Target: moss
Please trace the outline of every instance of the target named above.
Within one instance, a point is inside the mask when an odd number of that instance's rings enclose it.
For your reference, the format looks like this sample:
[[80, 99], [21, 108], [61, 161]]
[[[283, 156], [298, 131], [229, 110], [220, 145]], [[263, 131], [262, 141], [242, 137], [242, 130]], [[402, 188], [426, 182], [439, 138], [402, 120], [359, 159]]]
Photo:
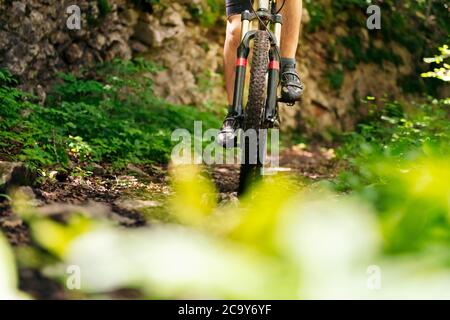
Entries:
[[125, 192], [126, 196], [133, 199], [138, 199], [146, 201], [154, 201], [158, 203], [158, 206], [154, 206], [144, 207], [138, 210], [145, 218], [147, 220], [152, 223], [173, 223], [177, 221], [174, 216], [170, 214], [170, 207], [169, 203], [170, 199], [170, 195], [159, 190], [156, 187], [155, 190], [150, 191], [146, 189], [142, 189], [130, 190]]
[[326, 19], [326, 15], [324, 7], [319, 3], [315, 1], [311, 2], [312, 1], [307, 1], [306, 4], [310, 17], [311, 20], [307, 26], [307, 31], [311, 33], [311, 32], [315, 32], [318, 29], [325, 26]]
[[373, 62], [377, 64], [382, 65], [384, 61], [388, 61], [393, 63], [397, 66], [403, 65], [403, 61], [401, 57], [393, 52], [393, 51], [386, 48], [376, 48], [371, 42], [370, 44], [366, 54], [365, 61], [366, 62]]
[[206, 27], [210, 27], [216, 24], [216, 23], [220, 17], [224, 16], [225, 12], [225, 7], [223, 1], [215, 0], [203, 0], [202, 2], [189, 5], [188, 9], [193, 18], [199, 22], [202, 26]]
[[101, 17], [105, 17], [111, 10], [111, 8], [109, 4], [108, 0], [97, 0], [97, 4], [99, 11], [99, 16]]
[[[338, 37], [336, 42], [328, 52], [328, 56], [331, 63], [327, 74], [331, 87], [339, 88], [339, 74], [335, 72], [341, 65], [346, 70], [355, 70], [360, 63], [375, 63], [381, 66], [387, 61], [399, 66], [403, 64], [402, 58], [389, 49], [391, 43], [396, 43], [401, 45], [409, 51], [413, 56], [414, 61], [421, 61], [423, 57], [434, 55], [428, 50], [433, 49], [447, 40], [450, 27], [446, 5], [448, 1], [440, 0], [435, 0], [429, 9], [427, 3], [417, 2], [385, 1], [377, 4], [381, 6], [382, 18], [382, 29], [369, 31], [369, 42], [367, 47], [363, 40], [364, 36], [361, 31], [366, 28], [365, 24], [367, 16], [365, 10], [369, 4], [364, 0], [318, 1], [306, 0], [305, 5], [309, 12], [311, 18], [310, 22], [306, 27], [308, 32], [314, 32], [318, 29], [323, 29], [330, 33], [338, 26], [344, 26], [348, 33], [345, 37]], [[421, 80], [404, 78], [398, 81], [409, 93], [415, 90], [426, 89], [428, 93], [436, 92], [437, 83], [425, 84]], [[386, 48], [379, 48], [374, 45], [375, 40], [382, 41]], [[418, 62], [415, 66], [418, 75], [424, 71]], [[435, 18], [433, 22], [424, 18], [430, 8], [429, 14]], [[337, 56], [339, 63], [333, 63]]]
[[340, 90], [343, 84], [344, 78], [344, 71], [341, 69], [331, 69], [326, 75], [326, 77], [331, 88], [335, 90]]

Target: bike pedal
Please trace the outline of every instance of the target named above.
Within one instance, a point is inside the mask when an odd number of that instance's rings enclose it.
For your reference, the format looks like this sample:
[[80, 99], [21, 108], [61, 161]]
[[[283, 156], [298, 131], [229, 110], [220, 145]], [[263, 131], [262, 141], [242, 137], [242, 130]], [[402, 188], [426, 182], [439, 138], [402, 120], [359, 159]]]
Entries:
[[285, 104], [290, 107], [295, 106], [297, 102], [298, 102], [302, 103], [303, 99], [303, 98], [302, 96], [299, 100], [295, 101], [283, 101], [282, 98], [278, 98], [277, 101], [278, 103], [282, 103]]
[[239, 140], [237, 134], [232, 141], [230, 141], [227, 143], [223, 145], [222, 145], [224, 149], [231, 150], [229, 149], [233, 149], [239, 147], [238, 140]]

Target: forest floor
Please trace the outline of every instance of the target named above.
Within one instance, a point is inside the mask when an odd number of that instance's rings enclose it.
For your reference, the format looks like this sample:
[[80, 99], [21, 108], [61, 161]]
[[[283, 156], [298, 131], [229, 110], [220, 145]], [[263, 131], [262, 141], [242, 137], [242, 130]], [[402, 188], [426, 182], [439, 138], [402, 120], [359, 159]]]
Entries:
[[[102, 170], [91, 176], [85, 177], [79, 177], [60, 175], [55, 180], [46, 182], [33, 188], [23, 186], [21, 190], [29, 196], [40, 213], [60, 219], [74, 211], [82, 211], [95, 215], [101, 214], [114, 221], [119, 226], [131, 228], [141, 227], [161, 223], [170, 222], [169, 203], [172, 192], [170, 185], [170, 177], [167, 166], [137, 166], [129, 165], [127, 169], [116, 175], [107, 174]], [[334, 158], [334, 150], [316, 145], [307, 146], [303, 145], [296, 145], [283, 150], [280, 154], [280, 169], [300, 181], [314, 182], [335, 177], [342, 164]], [[59, 284], [47, 278], [36, 269], [21, 269], [20, 274], [20, 288], [34, 297], [42, 299], [64, 299], [66, 294]], [[11, 244], [16, 247], [26, 247], [32, 244], [30, 232], [26, 224], [14, 214], [7, 199], [0, 204], [0, 227]], [[239, 165], [219, 165], [206, 169], [214, 181], [219, 195], [219, 202], [237, 201], [237, 191], [239, 175]], [[136, 293], [122, 292], [118, 295], [125, 298]]]

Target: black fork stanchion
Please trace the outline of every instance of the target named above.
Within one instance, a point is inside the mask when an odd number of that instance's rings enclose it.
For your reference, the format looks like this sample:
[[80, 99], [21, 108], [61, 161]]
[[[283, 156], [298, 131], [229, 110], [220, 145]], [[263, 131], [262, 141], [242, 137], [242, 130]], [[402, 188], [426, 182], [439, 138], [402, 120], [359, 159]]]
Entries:
[[236, 62], [236, 68], [234, 90], [233, 105], [233, 109], [240, 117], [243, 113], [243, 98], [245, 79], [246, 70], [247, 64], [247, 60], [249, 52], [248, 48], [241, 44], [238, 50], [238, 54]]
[[276, 53], [276, 49], [273, 45], [269, 54], [268, 79], [268, 87], [266, 104], [265, 113], [265, 120], [270, 124], [274, 123], [276, 119], [277, 91], [278, 86], [280, 77], [280, 62]]
[[233, 104], [233, 111], [238, 114], [239, 117], [242, 117], [243, 113], [243, 97], [245, 82], [245, 78], [247, 65], [247, 61], [250, 49], [249, 48], [249, 43], [252, 37], [253, 32], [249, 32], [250, 22], [250, 14], [247, 10], [242, 14], [241, 23], [241, 42], [237, 52], [236, 68], [235, 77], [234, 89]]
[[276, 13], [276, 2], [274, 2], [272, 9], [272, 20], [274, 23], [274, 32], [271, 36], [271, 49], [269, 53], [268, 81], [267, 98], [265, 112], [265, 121], [271, 128], [277, 119], [277, 91], [280, 80], [280, 58], [279, 51], [280, 47], [281, 31], [283, 21], [282, 16]]

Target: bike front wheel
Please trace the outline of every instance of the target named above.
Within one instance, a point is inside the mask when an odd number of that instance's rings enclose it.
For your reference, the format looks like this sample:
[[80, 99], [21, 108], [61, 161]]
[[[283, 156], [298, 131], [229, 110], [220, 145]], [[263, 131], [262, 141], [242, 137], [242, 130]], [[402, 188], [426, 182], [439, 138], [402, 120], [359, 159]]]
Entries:
[[254, 183], [261, 178], [263, 165], [265, 160], [267, 137], [267, 133], [263, 126], [263, 120], [266, 101], [267, 76], [269, 60], [270, 38], [267, 31], [260, 30], [256, 32], [254, 39], [253, 56], [250, 74], [249, 94], [247, 105], [245, 109], [244, 126], [244, 133], [241, 137], [241, 148], [242, 152], [241, 167], [238, 193], [242, 194], [246, 192], [250, 184]]

